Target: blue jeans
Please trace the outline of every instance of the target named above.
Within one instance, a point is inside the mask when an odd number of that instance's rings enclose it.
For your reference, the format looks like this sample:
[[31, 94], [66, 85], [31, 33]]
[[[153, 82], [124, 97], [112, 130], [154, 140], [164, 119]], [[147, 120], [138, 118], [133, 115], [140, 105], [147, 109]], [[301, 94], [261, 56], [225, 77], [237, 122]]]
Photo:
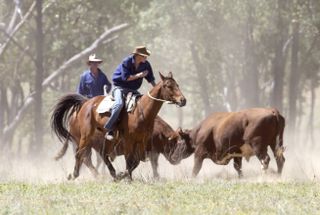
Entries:
[[123, 89], [119, 88], [115, 88], [113, 91], [113, 96], [115, 100], [115, 102], [113, 106], [111, 111], [111, 115], [109, 119], [106, 123], [104, 127], [105, 128], [108, 130], [112, 130], [114, 125], [117, 120], [122, 109], [124, 105], [123, 93]]
[[140, 94], [138, 91], [125, 88], [116, 87], [113, 91], [113, 96], [115, 100], [115, 102], [113, 106], [111, 111], [111, 115], [109, 119], [106, 123], [104, 127], [105, 128], [110, 131], [111, 130], [113, 130], [113, 127], [116, 121], [117, 121], [123, 107], [124, 107], [125, 103], [125, 99], [128, 93], [131, 92], [134, 94]]

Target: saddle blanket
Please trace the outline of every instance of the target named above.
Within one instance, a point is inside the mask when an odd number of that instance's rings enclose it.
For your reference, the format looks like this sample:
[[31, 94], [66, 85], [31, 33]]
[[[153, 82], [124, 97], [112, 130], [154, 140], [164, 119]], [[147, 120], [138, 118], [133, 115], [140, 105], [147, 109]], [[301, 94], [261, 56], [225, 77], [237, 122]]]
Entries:
[[115, 102], [114, 98], [110, 95], [106, 96], [105, 97], [102, 101], [101, 101], [96, 110], [98, 113], [102, 113], [109, 112], [111, 111], [112, 107]]
[[[114, 98], [110, 95], [107, 95], [99, 104], [96, 110], [98, 113], [102, 113], [111, 112], [113, 106], [115, 102]], [[129, 93], [128, 94], [126, 97], [126, 105], [125, 105], [127, 112], [130, 112], [134, 110], [138, 99], [141, 95], [137, 94]]]

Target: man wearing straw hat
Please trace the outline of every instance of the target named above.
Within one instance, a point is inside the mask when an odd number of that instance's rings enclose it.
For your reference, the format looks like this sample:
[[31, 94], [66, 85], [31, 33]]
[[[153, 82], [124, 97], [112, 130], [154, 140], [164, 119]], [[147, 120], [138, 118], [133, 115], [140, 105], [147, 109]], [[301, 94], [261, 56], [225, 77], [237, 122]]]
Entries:
[[150, 51], [144, 46], [139, 46], [134, 49], [132, 54], [124, 59], [121, 64], [119, 64], [113, 74], [112, 79], [114, 85], [113, 96], [115, 100], [115, 104], [112, 108], [111, 115], [109, 119], [104, 126], [107, 131], [105, 137], [105, 138], [109, 140], [113, 140], [114, 136], [113, 127], [115, 123], [118, 119], [118, 117], [124, 105], [124, 99], [129, 92], [135, 93], [139, 94], [138, 90], [141, 86], [144, 78], [153, 86], [155, 86], [155, 80], [151, 64], [147, 61], [147, 57], [150, 56]]
[[107, 93], [110, 91], [112, 86], [107, 77], [102, 71], [99, 67], [99, 66], [103, 61], [98, 58], [97, 59], [95, 54], [91, 54], [88, 59], [87, 64], [90, 67], [85, 71], [84, 71], [80, 77], [80, 82], [77, 91], [80, 94], [88, 98], [91, 98], [100, 95], [104, 95], [104, 86], [106, 86], [106, 89]]

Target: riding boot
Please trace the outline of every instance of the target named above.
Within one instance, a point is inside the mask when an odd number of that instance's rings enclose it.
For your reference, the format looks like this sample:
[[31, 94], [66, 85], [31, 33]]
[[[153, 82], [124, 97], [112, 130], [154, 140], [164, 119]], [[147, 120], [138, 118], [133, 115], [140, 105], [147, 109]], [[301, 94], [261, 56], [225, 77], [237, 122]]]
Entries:
[[105, 135], [105, 138], [110, 141], [112, 141], [114, 138], [114, 133], [111, 129], [110, 131], [107, 131]]

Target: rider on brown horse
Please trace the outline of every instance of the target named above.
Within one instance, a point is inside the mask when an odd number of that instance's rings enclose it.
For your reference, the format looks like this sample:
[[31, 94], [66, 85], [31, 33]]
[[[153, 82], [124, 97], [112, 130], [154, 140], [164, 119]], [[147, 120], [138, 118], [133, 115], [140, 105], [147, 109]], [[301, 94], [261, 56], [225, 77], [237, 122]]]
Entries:
[[107, 131], [105, 137], [105, 138], [109, 140], [113, 140], [114, 131], [113, 131], [115, 122], [117, 121], [120, 113], [124, 105], [124, 99], [129, 92], [131, 92], [135, 94], [139, 94], [138, 90], [142, 84], [143, 78], [146, 78], [148, 82], [155, 86], [155, 80], [151, 65], [146, 59], [150, 55], [150, 51], [144, 46], [139, 46], [135, 48], [132, 54], [124, 59], [122, 63], [118, 65], [118, 66], [113, 74], [112, 79], [115, 87], [112, 93], [115, 100], [114, 104], [111, 111], [111, 115], [109, 119], [106, 123], [104, 127]]

